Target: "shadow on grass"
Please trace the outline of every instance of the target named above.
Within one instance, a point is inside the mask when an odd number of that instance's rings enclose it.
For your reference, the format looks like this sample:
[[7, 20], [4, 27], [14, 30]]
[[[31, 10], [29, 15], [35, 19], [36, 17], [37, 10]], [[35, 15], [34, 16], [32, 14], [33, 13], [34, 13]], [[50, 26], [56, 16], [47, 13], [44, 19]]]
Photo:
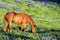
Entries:
[[59, 28], [58, 30], [54, 29], [53, 29], [50, 30], [53, 32], [60, 32]]
[[2, 39], [7, 40], [20, 40], [24, 39], [24, 40], [28, 39], [32, 39], [31, 38], [20, 34], [19, 36], [19, 34], [9, 33], [1, 32], [0, 35], [2, 35]]
[[60, 32], [60, 29], [52, 29], [51, 27], [51, 29], [44, 27], [40, 27], [40, 28], [37, 26], [36, 25], [37, 29], [36, 27], [37, 33], [44, 33], [48, 32], [46, 33], [53, 32]]
[[0, 35], [3, 35], [1, 37], [3, 38], [0, 40], [22, 40], [22, 39], [26, 40], [26, 39], [30, 40], [31, 38], [32, 37], [28, 37], [24, 35], [18, 34], [13, 33], [15, 32], [4, 32], [2, 29], [1, 27], [0, 31]]
[[13, 34], [7, 33], [9, 34], [3, 34], [8, 37], [9, 37], [9, 40], [16, 40], [14, 39], [18, 40], [18, 38], [21, 39], [25, 39], [23, 40], [29, 39], [31, 38], [26, 36], [20, 35]]
[[47, 28], [43, 27], [41, 28], [37, 27], [37, 29], [36, 27], [37, 33], [44, 33], [49, 32], [51, 31]]
[[[23, 35], [21, 34], [17, 34], [13, 32], [9, 32], [8, 34], [8, 32], [4, 32], [2, 29], [2, 26], [0, 29], [0, 35], [3, 35], [1, 36], [3, 40], [32, 40], [32, 37], [25, 36], [23, 33]], [[40, 34], [39, 36], [42, 34], [47, 33], [51, 31], [53, 31], [53, 36], [55, 33], [55, 36], [60, 37], [59, 34], [60, 33], [56, 33], [57, 31], [60, 32], [58, 30], [56, 31], [54, 29], [48, 30], [49, 29], [42, 27], [44, 28], [41, 28], [37, 27], [36, 30], [37, 28], [37, 33]], [[31, 30], [27, 31], [30, 33], [31, 33]], [[15, 28], [12, 29], [17, 30]], [[18, 27], [19, 29], [21, 28], [19, 27]], [[58, 39], [60, 39], [59, 37]]]

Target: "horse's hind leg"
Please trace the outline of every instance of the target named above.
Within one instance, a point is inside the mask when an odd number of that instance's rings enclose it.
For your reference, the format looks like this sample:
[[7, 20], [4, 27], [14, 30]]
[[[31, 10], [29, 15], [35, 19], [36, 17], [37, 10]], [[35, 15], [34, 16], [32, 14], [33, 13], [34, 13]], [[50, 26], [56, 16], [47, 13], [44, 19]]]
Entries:
[[5, 33], [6, 31], [6, 20], [4, 16], [4, 26], [3, 29]]
[[8, 32], [11, 32], [11, 26], [12, 22], [8, 22]]

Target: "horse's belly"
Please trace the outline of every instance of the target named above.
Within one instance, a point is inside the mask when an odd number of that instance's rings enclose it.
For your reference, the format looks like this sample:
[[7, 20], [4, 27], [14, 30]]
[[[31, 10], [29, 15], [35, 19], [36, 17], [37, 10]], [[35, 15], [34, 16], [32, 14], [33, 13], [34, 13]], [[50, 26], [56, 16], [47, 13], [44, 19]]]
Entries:
[[17, 24], [21, 24], [22, 18], [20, 17], [14, 17], [13, 20], [14, 23]]

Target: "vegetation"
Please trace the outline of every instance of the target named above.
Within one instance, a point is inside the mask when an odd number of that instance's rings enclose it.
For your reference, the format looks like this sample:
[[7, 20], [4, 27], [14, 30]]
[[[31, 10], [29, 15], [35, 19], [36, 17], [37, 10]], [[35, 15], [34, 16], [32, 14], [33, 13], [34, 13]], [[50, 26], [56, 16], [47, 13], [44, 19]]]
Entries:
[[[21, 2], [9, 1], [7, 0], [3, 2], [4, 1], [0, 0], [0, 40], [50, 40], [48, 39], [53, 40], [60, 40], [60, 24], [59, 26], [60, 22], [60, 5], [56, 5], [50, 6], [53, 4], [49, 5], [41, 2], [35, 2], [31, 4], [31, 2]], [[8, 12], [9, 12], [12, 11], [19, 13], [22, 12], [27, 12], [27, 14], [29, 14], [33, 19], [36, 25], [36, 29], [37, 31], [38, 32], [34, 33], [29, 32], [31, 31], [30, 26], [28, 23], [27, 26], [26, 32], [20, 32], [19, 27], [21, 25], [17, 25], [13, 23], [12, 26], [12, 30], [11, 31], [13, 32], [3, 32], [3, 19], [4, 15]], [[7, 5], [7, 6], [6, 7], [6, 5]]]

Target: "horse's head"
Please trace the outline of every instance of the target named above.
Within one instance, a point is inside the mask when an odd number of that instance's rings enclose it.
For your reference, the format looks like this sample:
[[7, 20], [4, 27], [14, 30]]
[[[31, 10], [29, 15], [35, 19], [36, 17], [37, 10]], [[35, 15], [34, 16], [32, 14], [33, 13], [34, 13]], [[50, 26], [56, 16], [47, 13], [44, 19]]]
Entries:
[[34, 34], [36, 31], [36, 25], [34, 25], [34, 29], [33, 27], [32, 31]]

